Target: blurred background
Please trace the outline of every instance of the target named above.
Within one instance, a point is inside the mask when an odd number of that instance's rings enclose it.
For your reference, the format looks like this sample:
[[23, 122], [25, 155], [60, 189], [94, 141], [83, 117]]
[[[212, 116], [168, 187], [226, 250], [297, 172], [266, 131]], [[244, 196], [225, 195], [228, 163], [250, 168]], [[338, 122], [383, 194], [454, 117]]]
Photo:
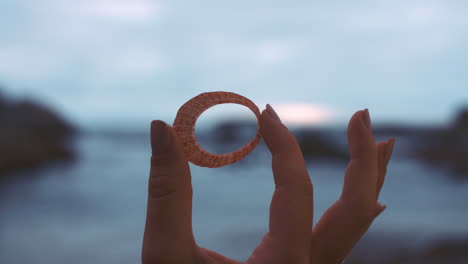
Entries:
[[[466, 72], [468, 65], [468, 2], [455, 0], [331, 1], [321, 2], [299, 1], [279, 3], [268, 1], [234, 1], [93, 0], [73, 1], [49, 0], [1, 0], [0, 6], [0, 263], [139, 263], [145, 215], [147, 182], [150, 156], [149, 127], [151, 120], [162, 119], [171, 125], [179, 107], [189, 99], [203, 92], [223, 90], [238, 93], [252, 100], [262, 109], [269, 102], [297, 137], [303, 150], [315, 188], [315, 221], [340, 195], [347, 160], [346, 123], [355, 111], [369, 108], [377, 140], [395, 136], [397, 140], [380, 201], [388, 206], [349, 256], [348, 263], [468, 263], [468, 76]], [[273, 188], [269, 154], [262, 142], [245, 160], [216, 170], [191, 166], [194, 189], [193, 224], [197, 242], [201, 245], [240, 260], [246, 259], [268, 228], [268, 211]], [[215, 153], [231, 151], [243, 146], [256, 132], [255, 116], [246, 108], [235, 104], [211, 107], [197, 122], [196, 133], [203, 147]]]

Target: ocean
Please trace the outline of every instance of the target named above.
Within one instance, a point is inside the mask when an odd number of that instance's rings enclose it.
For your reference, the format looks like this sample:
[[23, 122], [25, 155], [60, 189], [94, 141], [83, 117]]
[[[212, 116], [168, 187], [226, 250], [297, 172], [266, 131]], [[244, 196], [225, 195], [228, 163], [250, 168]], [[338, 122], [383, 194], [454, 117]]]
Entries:
[[[23, 172], [12, 175], [12, 179], [0, 187], [0, 264], [43, 263], [139, 263], [145, 217], [150, 153], [149, 134], [128, 132], [119, 134], [84, 133], [78, 137], [75, 143], [78, 153], [76, 161], [49, 165], [33, 172]], [[468, 237], [468, 182], [454, 182], [445, 170], [428, 167], [399, 154], [404, 147], [397, 142], [380, 200], [388, 208], [376, 220], [352, 254], [366, 254], [378, 257], [411, 248], [421, 248], [435, 241], [457, 237]], [[216, 169], [201, 168], [191, 165], [193, 188], [193, 228], [198, 244], [237, 259], [246, 259], [267, 230], [268, 224], [269, 205], [274, 187], [269, 154], [263, 145], [255, 151], [255, 159]], [[308, 167], [314, 186], [314, 222], [339, 196], [342, 186], [345, 163], [327, 160], [309, 162]]]

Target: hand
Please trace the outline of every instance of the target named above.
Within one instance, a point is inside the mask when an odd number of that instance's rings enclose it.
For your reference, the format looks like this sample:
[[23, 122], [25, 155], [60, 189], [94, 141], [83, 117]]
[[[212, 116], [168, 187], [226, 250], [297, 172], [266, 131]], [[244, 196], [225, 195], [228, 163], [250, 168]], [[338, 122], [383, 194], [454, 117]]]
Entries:
[[[272, 108], [268, 106], [261, 114], [261, 130], [264, 140], [272, 155], [272, 164], [275, 188], [270, 208], [269, 231], [246, 262], [248, 264], [337, 264], [345, 257], [369, 227], [372, 222], [386, 207], [377, 202], [393, 147], [394, 139], [375, 144], [370, 125], [370, 118], [367, 110], [360, 111], [353, 115], [348, 126], [348, 137], [351, 160], [347, 169], [341, 197], [329, 208], [316, 225], [312, 229], [313, 207], [313, 189], [300, 148], [294, 137], [282, 123]], [[182, 150], [181, 144], [172, 128], [161, 121], [154, 121], [151, 126], [151, 139], [153, 151], [149, 182], [147, 215], [142, 252], [142, 264], [234, 264], [244, 263], [223, 256], [210, 250], [199, 247], [195, 242], [192, 230], [192, 191], [190, 171]]]

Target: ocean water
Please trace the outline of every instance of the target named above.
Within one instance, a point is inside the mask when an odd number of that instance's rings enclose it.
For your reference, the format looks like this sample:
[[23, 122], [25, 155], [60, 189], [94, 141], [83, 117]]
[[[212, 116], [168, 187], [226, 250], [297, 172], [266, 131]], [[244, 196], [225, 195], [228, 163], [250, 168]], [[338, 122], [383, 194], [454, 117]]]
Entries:
[[[20, 173], [11, 181], [0, 187], [0, 263], [37, 263], [139, 263], [145, 216], [150, 151], [148, 134], [127, 134], [113, 135], [86, 133], [76, 141], [79, 155], [76, 162], [49, 166], [34, 172]], [[402, 248], [421, 247], [436, 240], [459, 236], [468, 237], [468, 184], [451, 181], [444, 170], [426, 167], [422, 164], [403, 158], [397, 144], [380, 200], [389, 207], [374, 223], [353, 254], [363, 254], [373, 248], [372, 254], [390, 253]], [[255, 150], [255, 160], [248, 160], [240, 164], [216, 169], [210, 169], [191, 166], [194, 192], [193, 209], [193, 224], [196, 240], [200, 245], [220, 252], [236, 259], [246, 259], [267, 229], [270, 198], [274, 188], [269, 154], [263, 145]], [[346, 164], [323, 160], [309, 164], [308, 168], [314, 184], [315, 220], [339, 197]]]

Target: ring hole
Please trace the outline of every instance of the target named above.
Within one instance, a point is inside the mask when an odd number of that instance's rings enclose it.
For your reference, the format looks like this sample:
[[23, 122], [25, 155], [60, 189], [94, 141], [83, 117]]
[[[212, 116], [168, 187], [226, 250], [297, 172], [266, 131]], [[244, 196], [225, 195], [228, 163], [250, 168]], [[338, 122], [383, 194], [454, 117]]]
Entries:
[[201, 114], [195, 125], [195, 132], [196, 140], [203, 149], [214, 154], [223, 154], [235, 151], [240, 149], [249, 143], [255, 136], [258, 128], [257, 125], [257, 119], [255, 115], [248, 107], [237, 104], [227, 103], [225, 104], [221, 104], [211, 107]]

